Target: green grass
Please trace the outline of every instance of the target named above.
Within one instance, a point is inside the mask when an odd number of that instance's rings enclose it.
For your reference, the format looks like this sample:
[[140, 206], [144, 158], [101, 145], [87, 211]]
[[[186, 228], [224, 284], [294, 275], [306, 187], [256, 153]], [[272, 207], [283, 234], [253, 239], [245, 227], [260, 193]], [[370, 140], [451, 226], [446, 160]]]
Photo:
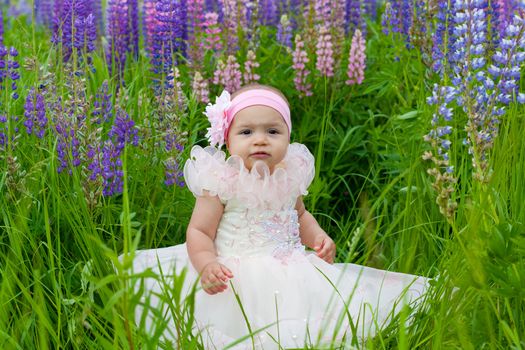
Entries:
[[[262, 43], [259, 53], [263, 83], [270, 83], [285, 91], [291, 103], [294, 128], [291, 141], [304, 142], [316, 157], [316, 177], [305, 200], [306, 206], [338, 244], [337, 260], [432, 277], [434, 287], [422, 310], [407, 323], [407, 312], [376, 336], [358, 345], [361, 349], [521, 349], [525, 347], [525, 170], [524, 107], [512, 105], [503, 119], [490, 158], [494, 172], [490, 182], [482, 185], [472, 179], [470, 159], [465, 147], [455, 146], [453, 156], [459, 181], [456, 193], [459, 206], [454, 220], [448, 221], [440, 214], [422, 153], [427, 147], [422, 138], [428, 131], [433, 108], [425, 103], [432, 81], [425, 78], [425, 69], [416, 50], [406, 50], [404, 44], [382, 35], [376, 25], [371, 26], [367, 43], [368, 66], [363, 86], [344, 86], [344, 61], [333, 80], [316, 79], [312, 98], [298, 99], [293, 87], [290, 56], [269, 39]], [[131, 292], [140, 276], [129, 275], [130, 259], [117, 260], [121, 253], [182, 243], [195, 198], [186, 188], [165, 186], [161, 151], [157, 148], [155, 128], [147, 126], [159, 109], [153, 98], [151, 75], [144, 55], [136, 62], [128, 62], [124, 84], [117, 98], [115, 77], [110, 77], [102, 54], [93, 56], [95, 71], [84, 74], [86, 94], [92, 97], [104, 80], [109, 80], [114, 103], [122, 106], [149, 137], [139, 147], [127, 146], [125, 156], [126, 181], [122, 195], [101, 199], [97, 206], [89, 207], [82, 190], [83, 172], [75, 168], [71, 175], [57, 173], [56, 139], [51, 134], [41, 141], [22, 132], [16, 148], [8, 150], [20, 168], [0, 176], [0, 345], [7, 349], [85, 349], [200, 348], [199, 335], [192, 334], [194, 293], [185, 298], [178, 283], [163, 280], [167, 292], [162, 298], [172, 318], [178, 320], [179, 344], [163, 344], [164, 315], [159, 315], [155, 334], [145, 332], [144, 319], [135, 325], [135, 309], [142, 303], [140, 294]], [[69, 77], [55, 49], [49, 47], [49, 35], [19, 20], [9, 20], [4, 41], [18, 48], [21, 64], [29, 57], [37, 62], [21, 72], [20, 99], [12, 101], [4, 90], [0, 109], [21, 118], [18, 123], [23, 132], [23, 102], [30, 88], [41, 83], [46, 72], [53, 74], [58, 95], [67, 100], [73, 97], [66, 84], [81, 78]], [[179, 126], [187, 133], [187, 146], [180, 159], [185, 160], [193, 143], [203, 144], [207, 124], [202, 112], [204, 107], [191, 100]], [[186, 93], [188, 89], [187, 69], [181, 67]], [[3, 154], [0, 164], [4, 170], [10, 165]], [[175, 279], [184, 280], [184, 273]]]

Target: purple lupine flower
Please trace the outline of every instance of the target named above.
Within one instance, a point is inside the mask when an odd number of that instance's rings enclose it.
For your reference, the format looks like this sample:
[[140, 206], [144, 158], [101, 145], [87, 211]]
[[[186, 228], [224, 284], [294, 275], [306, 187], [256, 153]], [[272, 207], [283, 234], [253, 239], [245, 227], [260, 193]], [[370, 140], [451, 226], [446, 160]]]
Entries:
[[0, 114], [0, 151], [4, 152], [7, 148], [8, 140], [8, 134], [9, 136], [8, 129], [8, 120], [6, 116], [7, 115]]
[[138, 0], [128, 0], [128, 8], [129, 14], [128, 25], [128, 29], [130, 33], [129, 51], [132, 52], [135, 59], [138, 59], [139, 53], [139, 19]]
[[53, 118], [53, 122], [57, 143], [56, 147], [59, 164], [57, 170], [59, 174], [66, 169], [70, 175], [72, 173], [69, 165], [78, 166], [81, 162], [78, 147], [80, 143], [77, 136], [77, 130], [81, 127], [78, 125], [82, 123], [82, 119], [77, 117], [73, 112], [64, 110], [60, 97], [58, 100], [51, 105]]
[[34, 6], [36, 15], [36, 19], [39, 24], [42, 24], [49, 28], [52, 28], [53, 14], [53, 0], [34, 0]]
[[18, 52], [13, 46], [8, 49], [2, 45], [0, 45], [0, 91], [10, 91], [11, 97], [13, 99], [17, 99], [19, 96], [17, 91], [18, 87], [17, 82], [20, 77], [19, 70], [20, 66], [16, 59], [14, 59], [18, 56]]
[[100, 174], [103, 179], [103, 196], [110, 196], [121, 193], [123, 189], [123, 179], [124, 174], [122, 168], [122, 161], [121, 156], [126, 145], [130, 144], [137, 146], [139, 141], [136, 127], [134, 121], [122, 110], [118, 107], [114, 123], [108, 134], [109, 139], [103, 142], [101, 153], [101, 157], [97, 157], [94, 147], [91, 147], [91, 151], [90, 155], [94, 155], [91, 163], [89, 167], [92, 171], [92, 177], [96, 177], [96, 174]]
[[[8, 18], [14, 18], [22, 16], [26, 16], [31, 17], [32, 13], [32, 9], [31, 4], [27, 1], [21, 0], [23, 1], [19, 1], [16, 3], [12, 3], [8, 8], [7, 14]], [[9, 5], [9, 1], [8, 3], [7, 1], [5, 5]]]
[[25, 118], [24, 125], [28, 134], [34, 134], [39, 138], [43, 138], [45, 134], [46, 130], [47, 122], [45, 101], [44, 100], [44, 96], [33, 88], [29, 93], [26, 100], [24, 107], [25, 112], [24, 113]]
[[175, 184], [180, 187], [184, 187], [185, 185], [183, 172], [180, 166], [180, 162], [179, 162], [174, 158], [169, 158], [164, 161], [165, 169], [165, 174], [166, 178], [165, 182], [164, 182], [166, 186], [170, 186]]
[[413, 13], [412, 0], [391, 0], [386, 6], [383, 14], [382, 21], [383, 32], [388, 35], [390, 31], [394, 33], [400, 33], [403, 37], [406, 43], [410, 43], [410, 28], [412, 27], [413, 17]]
[[260, 24], [270, 26], [275, 26], [279, 19], [278, 15], [279, 11], [277, 1], [273, 0], [259, 0], [260, 14]]
[[93, 51], [95, 47], [94, 42], [96, 38], [96, 29], [93, 21], [93, 17], [89, 18], [90, 12], [88, 0], [64, 0], [62, 10], [62, 20], [55, 42], [61, 41], [62, 45], [64, 57], [66, 61], [70, 58], [74, 46], [77, 49], [85, 48], [87, 53]]
[[[377, 17], [377, 7], [378, 1], [376, 0], [364, 0], [364, 12], [371, 20], [375, 21]], [[346, 0], [349, 1], [353, 1], [351, 0]]]
[[295, 38], [295, 49], [293, 53], [293, 65], [292, 67], [295, 71], [294, 83], [297, 91], [299, 92], [299, 97], [308, 96], [312, 96], [312, 84], [306, 81], [310, 73], [310, 71], [306, 69], [306, 65], [309, 61], [307, 54], [304, 48], [305, 44], [300, 35], [298, 33]]
[[138, 136], [138, 131], [135, 127], [135, 123], [126, 112], [119, 108], [118, 107], [114, 123], [111, 129], [108, 133], [108, 135], [112, 140], [115, 145], [116, 149], [123, 150], [126, 144], [130, 143], [135, 146], [137, 146], [139, 141]]
[[101, 35], [104, 31], [104, 22], [102, 6], [102, 1], [100, 0], [92, 0], [94, 1], [90, 1], [90, 13], [92, 13], [94, 17], [95, 24], [97, 31], [98, 35]]
[[164, 183], [168, 186], [176, 184], [181, 187], [185, 186], [184, 185], [182, 169], [180, 167], [178, 160], [180, 157], [180, 155], [184, 149], [183, 145], [178, 141], [178, 135], [169, 129], [165, 136], [165, 150], [169, 157], [163, 162], [165, 167], [165, 175], [166, 179]]
[[290, 49], [292, 48], [292, 27], [291, 23], [286, 14], [283, 14], [281, 17], [278, 28], [277, 33], [277, 41], [282, 45]]
[[410, 30], [412, 26], [413, 20], [413, 7], [412, 0], [401, 0], [401, 9], [399, 13], [401, 17], [400, 21], [401, 25], [401, 32], [404, 36], [407, 43], [410, 42]]
[[121, 193], [123, 189], [123, 183], [122, 179], [123, 175], [122, 167], [121, 152], [116, 148], [114, 143], [110, 140], [106, 140], [103, 145], [102, 150], [101, 169], [99, 170], [103, 179], [103, 196], [110, 196]]
[[64, 0], [54, 0], [53, 5], [52, 29], [53, 30], [52, 41], [53, 43], [57, 43], [61, 41], [62, 35], [62, 30], [64, 18], [63, 14]]
[[108, 84], [105, 80], [102, 85], [97, 92], [93, 104], [94, 109], [92, 114], [94, 118], [94, 122], [99, 125], [104, 122], [107, 122], [112, 119], [113, 115], [112, 94], [108, 90]]
[[0, 7], [0, 46], [3, 46], [4, 40], [4, 33], [3, 16], [3, 11]]
[[387, 2], [385, 6], [385, 9], [382, 15], [381, 24], [382, 30], [385, 35], [387, 35], [391, 32], [397, 32], [400, 30], [392, 25], [396, 23], [397, 14], [397, 10], [393, 7], [391, 2]]
[[[18, 55], [17, 50], [13, 47], [8, 49], [2, 45], [0, 45], [0, 93], [5, 96], [10, 94], [12, 100], [15, 100], [19, 97], [17, 91], [17, 82], [21, 76], [18, 74], [19, 64], [15, 59]], [[10, 132], [9, 133], [10, 122], [9, 124], [10, 115], [1, 110], [0, 111], [0, 150], [6, 150], [8, 142], [12, 144], [11, 148], [15, 148], [16, 135], [19, 129], [15, 126], [11, 133], [11, 138], [9, 138]], [[13, 121], [18, 123], [18, 117], [14, 116]]]
[[74, 47], [86, 53], [91, 52], [95, 50], [95, 43], [97, 35], [96, 28], [94, 17], [91, 12], [88, 16], [83, 19], [81, 18], [75, 18], [75, 26], [76, 30], [75, 32]]
[[124, 67], [130, 41], [128, 27], [128, 7], [127, 0], [109, 0], [107, 6], [107, 34], [109, 37], [109, 46], [107, 54], [107, 61], [111, 71], [115, 70], [120, 73]]
[[353, 32], [357, 29], [362, 29], [364, 25], [362, 2], [361, 0], [346, 0], [346, 6], [345, 27], [346, 33]]
[[125, 65], [127, 54], [131, 52], [136, 56], [138, 55], [138, 12], [136, 0], [108, 0], [107, 13], [107, 33], [109, 37], [109, 46], [107, 52], [107, 61], [111, 70], [115, 69], [121, 75]]
[[186, 46], [187, 32], [186, 21], [187, 15], [186, 0], [161, 0], [157, 2], [155, 11], [157, 23], [153, 36], [153, 52], [152, 61], [154, 68], [154, 72], [160, 74], [168, 74], [171, 70], [173, 66], [179, 64], [179, 54], [186, 57]]

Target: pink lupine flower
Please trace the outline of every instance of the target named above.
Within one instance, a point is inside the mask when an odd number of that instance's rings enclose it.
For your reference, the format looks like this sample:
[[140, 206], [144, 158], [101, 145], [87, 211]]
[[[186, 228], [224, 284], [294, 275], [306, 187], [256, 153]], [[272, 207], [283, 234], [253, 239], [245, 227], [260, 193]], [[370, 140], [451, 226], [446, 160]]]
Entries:
[[239, 4], [237, 0], [221, 0], [220, 2], [223, 7], [223, 27], [226, 34], [227, 47], [226, 48], [228, 53], [232, 54], [237, 50], [238, 44], [238, 33], [241, 29], [245, 31], [247, 27], [247, 21], [246, 17], [247, 7], [244, 0], [240, 2]]
[[315, 20], [316, 24], [325, 24], [330, 22], [331, 20], [331, 1], [329, 0], [315, 0], [314, 4], [315, 12]]
[[240, 66], [233, 55], [229, 55], [227, 61], [226, 66], [224, 72], [224, 86], [227, 91], [231, 91], [233, 92], [240, 88], [241, 84], [241, 79], [242, 75], [240, 70]]
[[192, 32], [192, 29], [199, 28], [204, 20], [203, 9], [205, 5], [205, 0], [187, 0], [187, 12], [189, 19], [190, 28], [190, 32]]
[[203, 28], [204, 16], [203, 14], [204, 0], [188, 0], [187, 5], [188, 27], [187, 26], [188, 36], [187, 42], [188, 46], [188, 56], [190, 65], [194, 69], [200, 67], [204, 57], [204, 53], [202, 49], [203, 45]]
[[[334, 53], [333, 55], [335, 62], [334, 66], [339, 67], [339, 63], [343, 54], [343, 46], [345, 39], [346, 34], [345, 33], [346, 22], [345, 19], [345, 2], [338, 0], [332, 0], [332, 10], [333, 16], [332, 23], [332, 41], [334, 44], [333, 49]], [[360, 3], [357, 1], [353, 1], [355, 2]]]
[[209, 94], [208, 81], [202, 77], [201, 73], [197, 71], [198, 72], [195, 72], [194, 78], [192, 84], [192, 88], [194, 93], [197, 100], [198, 101], [204, 103], [208, 103], [209, 101]]
[[361, 84], [364, 79], [365, 59], [366, 59], [365, 48], [365, 41], [360, 30], [356, 29], [352, 38], [351, 46], [349, 54], [349, 58], [348, 69], [347, 73], [349, 78], [346, 82], [347, 85]]
[[320, 71], [321, 75], [329, 77], [334, 76], [333, 69], [334, 62], [333, 53], [331, 39], [331, 35], [329, 31], [326, 26], [322, 25], [319, 29], [319, 34], [317, 43], [316, 48], [316, 57], [317, 55], [316, 69]]
[[181, 110], [185, 110], [187, 107], [187, 99], [183, 92], [182, 83], [179, 70], [176, 66], [167, 74], [167, 80], [172, 90], [170, 93], [173, 100], [170, 102], [175, 109]]
[[223, 87], [225, 83], [224, 74], [226, 67], [223, 61], [219, 60], [217, 64], [217, 66], [214, 72], [214, 76], [212, 82], [213, 84], [218, 85], [223, 85]]
[[244, 76], [244, 84], [254, 83], [260, 80], [260, 76], [254, 72], [254, 69], [260, 66], [260, 64], [256, 61], [256, 57], [255, 53], [251, 50], [249, 50], [247, 54], [247, 59], [244, 65], [245, 69]]
[[218, 14], [214, 12], [209, 12], [205, 14], [205, 19], [203, 25], [205, 33], [204, 49], [211, 50], [220, 51], [222, 47], [221, 44], [221, 37], [220, 39], [221, 30], [218, 24]]
[[153, 38], [155, 31], [155, 27], [159, 25], [159, 24], [156, 18], [156, 11], [155, 2], [151, 0], [145, 0], [143, 6], [144, 15], [143, 20], [143, 28], [145, 39], [145, 47], [149, 54], [152, 54], [153, 50]]
[[304, 96], [312, 96], [311, 84], [307, 82], [307, 78], [310, 73], [311, 72], [306, 69], [306, 65], [309, 61], [306, 51], [304, 49], [304, 42], [298, 33], [295, 38], [295, 49], [293, 53], [293, 66], [292, 66], [295, 71], [295, 75], [294, 82], [296, 88], [299, 93], [299, 97], [301, 98]]

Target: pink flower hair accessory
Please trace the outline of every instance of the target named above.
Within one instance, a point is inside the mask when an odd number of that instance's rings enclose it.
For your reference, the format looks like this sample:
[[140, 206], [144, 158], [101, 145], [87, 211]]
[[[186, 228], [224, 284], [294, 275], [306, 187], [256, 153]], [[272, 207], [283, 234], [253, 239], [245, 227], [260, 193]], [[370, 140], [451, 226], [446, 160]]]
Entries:
[[216, 99], [215, 104], [208, 103], [208, 104], [204, 113], [207, 117], [211, 125], [208, 129], [206, 136], [212, 146], [218, 145], [220, 149], [225, 142], [225, 138], [224, 136], [229, 126], [228, 119], [226, 115], [228, 109], [231, 105], [230, 93], [225, 90]]
[[290, 111], [287, 102], [278, 94], [270, 90], [262, 89], [250, 89], [239, 94], [232, 100], [228, 91], [224, 90], [216, 99], [215, 104], [208, 103], [204, 113], [209, 120], [211, 125], [208, 129], [206, 136], [209, 141], [211, 146], [217, 145], [219, 149], [225, 144], [227, 137], [229, 128], [235, 115], [242, 110], [248, 107], [256, 105], [262, 105], [270, 107], [274, 109], [281, 114], [288, 128], [289, 136], [291, 131], [291, 120]]

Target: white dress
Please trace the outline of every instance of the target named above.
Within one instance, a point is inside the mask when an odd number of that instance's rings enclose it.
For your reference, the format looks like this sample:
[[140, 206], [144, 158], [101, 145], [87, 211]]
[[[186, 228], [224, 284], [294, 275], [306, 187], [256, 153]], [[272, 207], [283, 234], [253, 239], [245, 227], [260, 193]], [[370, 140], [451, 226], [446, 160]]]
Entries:
[[[205, 189], [218, 196], [225, 207], [217, 232], [215, 243], [219, 261], [230, 269], [234, 276], [226, 291], [215, 295], [204, 293], [197, 281], [198, 275], [189, 260], [185, 244], [165, 248], [137, 251], [133, 264], [134, 274], [150, 269], [153, 273], [167, 275], [164, 281], [171, 282], [169, 275], [187, 269], [182, 293], [188, 293], [192, 286], [198, 286], [195, 298], [195, 334], [200, 333], [205, 349], [220, 349], [243, 337], [247, 337], [232, 349], [257, 349], [302, 348], [307, 344], [317, 349], [324, 345], [349, 343], [352, 338], [363, 340], [387, 324], [404, 303], [415, 303], [428, 287], [427, 278], [385, 271], [348, 263], [329, 264], [304, 248], [300, 241], [297, 212], [294, 208], [298, 196], [305, 195], [315, 173], [313, 156], [303, 144], [294, 143], [289, 146], [283, 165], [270, 174], [266, 165], [259, 160], [249, 172], [238, 155], [226, 159], [223, 152], [211, 147], [194, 146], [184, 169], [185, 180], [190, 190], [198, 197]], [[156, 294], [166, 293], [155, 278], [144, 278], [143, 297], [152, 309], [165, 311], [167, 307], [160, 302]], [[135, 321], [146, 320], [147, 331], [154, 332], [156, 322], [152, 312], [138, 307]], [[162, 331], [164, 338], [173, 340], [177, 337], [176, 324], [168, 312], [162, 312], [164, 319], [168, 319], [168, 327]]]

